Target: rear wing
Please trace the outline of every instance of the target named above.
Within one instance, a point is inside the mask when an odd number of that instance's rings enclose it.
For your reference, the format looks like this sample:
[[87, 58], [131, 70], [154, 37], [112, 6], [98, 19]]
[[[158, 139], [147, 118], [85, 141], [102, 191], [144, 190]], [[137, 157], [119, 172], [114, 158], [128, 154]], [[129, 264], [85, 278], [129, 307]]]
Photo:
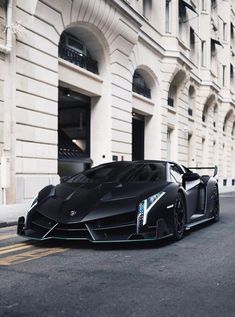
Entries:
[[188, 169], [203, 170], [203, 169], [208, 170], [214, 170], [213, 178], [214, 177], [216, 177], [218, 173], [218, 166], [216, 165], [213, 167], [188, 167]]

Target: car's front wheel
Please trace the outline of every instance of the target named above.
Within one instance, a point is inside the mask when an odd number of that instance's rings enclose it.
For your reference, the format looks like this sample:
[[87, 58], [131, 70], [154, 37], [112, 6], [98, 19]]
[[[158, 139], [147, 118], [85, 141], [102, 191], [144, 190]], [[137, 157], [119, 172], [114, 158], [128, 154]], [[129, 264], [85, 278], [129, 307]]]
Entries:
[[174, 239], [178, 241], [179, 240], [183, 237], [185, 229], [185, 220], [186, 222], [185, 215], [185, 205], [184, 200], [182, 194], [178, 193], [175, 203], [174, 207], [173, 222], [173, 231]]

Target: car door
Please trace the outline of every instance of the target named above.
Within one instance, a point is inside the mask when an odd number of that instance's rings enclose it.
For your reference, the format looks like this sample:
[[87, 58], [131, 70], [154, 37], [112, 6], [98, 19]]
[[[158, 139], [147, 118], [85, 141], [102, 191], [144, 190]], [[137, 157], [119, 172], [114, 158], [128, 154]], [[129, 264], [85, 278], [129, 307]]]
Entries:
[[178, 164], [172, 163], [170, 165], [170, 172], [172, 179], [179, 183], [180, 184], [184, 187], [185, 198], [186, 208], [186, 212], [187, 222], [189, 222], [193, 220], [195, 216], [193, 215], [197, 214], [197, 204], [199, 188], [200, 180], [196, 182], [194, 181], [190, 181], [185, 184], [185, 182], [183, 182], [183, 176], [185, 172]]

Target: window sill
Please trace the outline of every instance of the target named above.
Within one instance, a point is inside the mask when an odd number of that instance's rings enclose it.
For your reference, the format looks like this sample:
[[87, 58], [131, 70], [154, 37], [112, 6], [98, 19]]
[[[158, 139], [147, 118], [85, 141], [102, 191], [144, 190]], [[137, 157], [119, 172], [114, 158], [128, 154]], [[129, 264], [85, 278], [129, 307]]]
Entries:
[[210, 72], [210, 73], [214, 79], [218, 77], [217, 76], [216, 71], [215, 71], [211, 69]]
[[180, 46], [185, 50], [186, 50], [190, 51], [190, 47], [179, 37], [178, 38], [178, 42], [179, 46]]
[[150, 105], [154, 106], [154, 101], [153, 103], [152, 99], [150, 99], [137, 93], [133, 92], [132, 91], [132, 96], [145, 102], [146, 103], [150, 104]]
[[170, 113], [175, 114], [176, 114], [176, 109], [173, 107], [167, 105], [167, 109]]
[[195, 122], [195, 120], [192, 116], [188, 115], [188, 120], [192, 122]]

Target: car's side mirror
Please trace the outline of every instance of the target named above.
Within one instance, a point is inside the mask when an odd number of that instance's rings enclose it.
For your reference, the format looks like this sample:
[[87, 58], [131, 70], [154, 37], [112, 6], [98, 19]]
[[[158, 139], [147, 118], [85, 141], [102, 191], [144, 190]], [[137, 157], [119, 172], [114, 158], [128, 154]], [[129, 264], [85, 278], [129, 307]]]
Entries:
[[188, 172], [182, 175], [184, 176], [182, 177], [183, 181], [187, 181], [186, 182], [198, 180], [200, 179], [200, 175], [196, 173], [188, 173]]
[[183, 174], [182, 181], [183, 187], [184, 187], [186, 191], [191, 189], [192, 188], [196, 186], [200, 183], [200, 175], [196, 173], [190, 173], [186, 172], [188, 173]]

